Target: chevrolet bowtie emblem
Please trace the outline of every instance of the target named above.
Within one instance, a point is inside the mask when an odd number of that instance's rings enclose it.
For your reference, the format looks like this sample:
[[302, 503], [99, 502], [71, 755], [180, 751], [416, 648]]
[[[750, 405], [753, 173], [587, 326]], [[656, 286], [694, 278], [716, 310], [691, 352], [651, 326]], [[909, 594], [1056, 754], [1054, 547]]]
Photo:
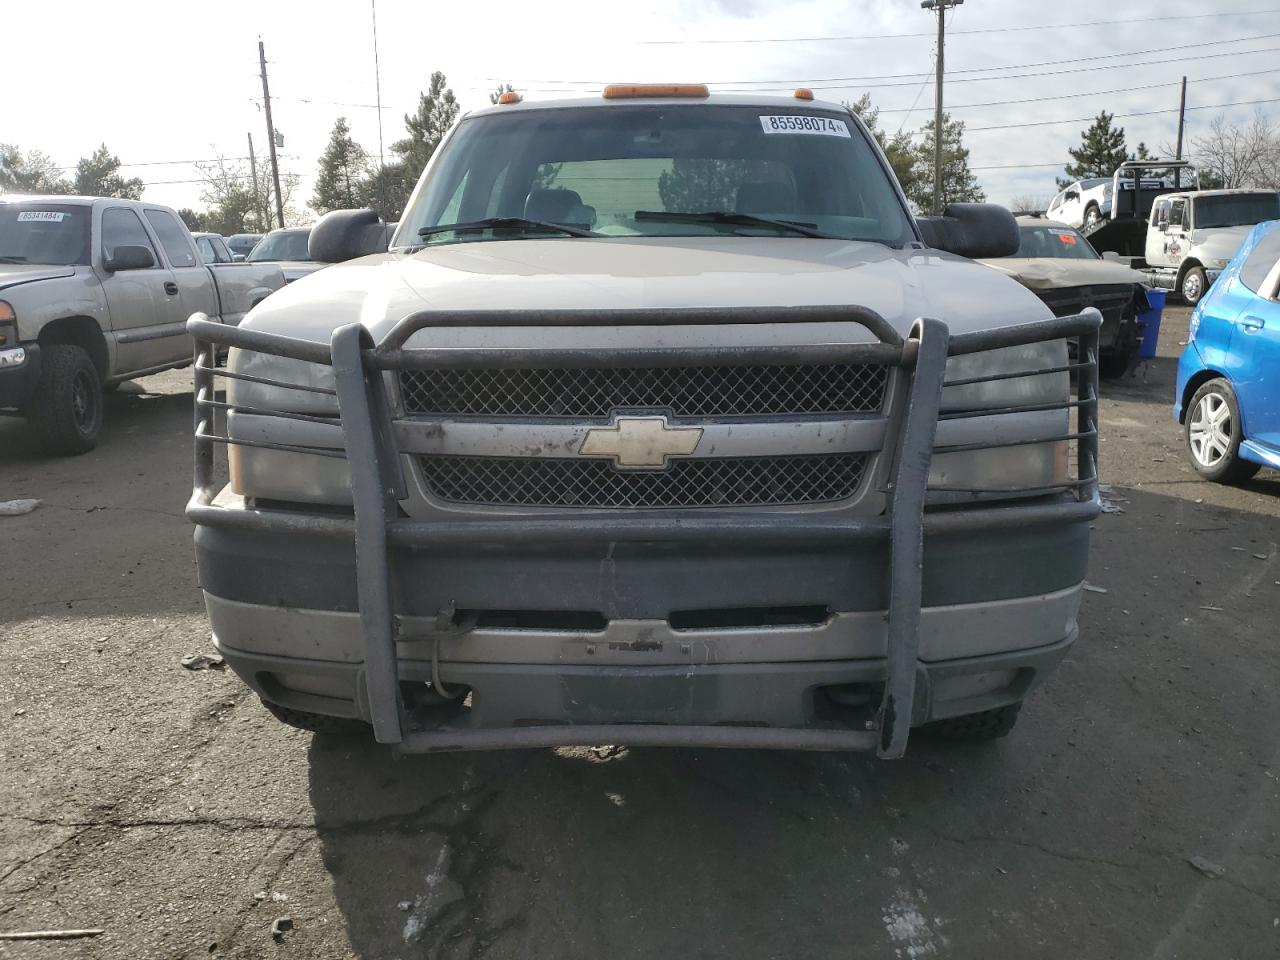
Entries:
[[688, 456], [695, 450], [704, 430], [699, 427], [670, 426], [664, 416], [627, 417], [616, 417], [613, 426], [593, 428], [587, 434], [579, 450], [580, 456], [611, 456], [616, 467], [637, 468], [663, 468], [670, 456]]

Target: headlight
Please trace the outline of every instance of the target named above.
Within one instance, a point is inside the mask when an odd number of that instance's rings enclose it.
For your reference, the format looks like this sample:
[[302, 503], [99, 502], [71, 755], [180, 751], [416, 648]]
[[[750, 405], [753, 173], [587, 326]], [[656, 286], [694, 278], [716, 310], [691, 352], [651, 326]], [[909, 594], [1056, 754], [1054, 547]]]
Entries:
[[16, 326], [16, 313], [8, 302], [0, 300], [0, 348], [13, 347], [18, 341]]
[[[341, 505], [351, 503], [349, 467], [345, 459], [232, 444], [228, 445], [228, 466], [233, 491], [249, 498]], [[227, 402], [234, 407], [305, 414], [322, 417], [338, 417], [338, 401], [334, 394], [314, 391], [335, 389], [332, 367], [233, 348], [227, 363], [232, 373], [310, 388], [299, 390], [246, 380], [230, 379]], [[341, 426], [283, 418], [241, 410], [228, 414], [227, 433], [233, 439], [344, 450]]]
[[314, 392], [318, 390], [335, 391], [335, 382], [332, 368], [325, 365], [250, 351], [232, 349], [227, 362], [230, 372], [244, 376], [294, 385], [308, 389], [291, 389], [246, 380], [230, 379], [227, 398], [230, 404], [322, 416], [338, 416], [338, 405], [335, 393]]
[[[1013, 377], [1008, 374], [1067, 366], [1066, 342], [1058, 340], [956, 357], [948, 361], [946, 382], [956, 384], [944, 388], [935, 448], [974, 444], [1007, 444], [1013, 441], [1062, 436], [1070, 431], [1070, 411], [1065, 409], [1013, 412], [1000, 412], [1012, 408], [1068, 402], [1070, 389], [1069, 373], [1063, 372]], [[934, 454], [929, 481], [931, 503], [971, 499], [978, 491], [997, 494], [1042, 491], [1069, 480], [1069, 442], [1059, 440]], [[970, 416], [947, 416], [961, 413], [974, 413]]]

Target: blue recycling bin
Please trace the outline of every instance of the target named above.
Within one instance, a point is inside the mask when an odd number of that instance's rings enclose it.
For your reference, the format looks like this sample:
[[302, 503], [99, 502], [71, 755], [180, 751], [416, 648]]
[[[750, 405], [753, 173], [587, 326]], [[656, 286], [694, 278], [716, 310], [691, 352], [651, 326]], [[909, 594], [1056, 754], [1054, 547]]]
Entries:
[[1162, 311], [1166, 301], [1167, 291], [1159, 289], [1148, 289], [1145, 294], [1149, 305], [1148, 309], [1139, 311], [1138, 318], [1141, 329], [1141, 340], [1138, 356], [1142, 359], [1150, 359], [1156, 356], [1162, 316]]

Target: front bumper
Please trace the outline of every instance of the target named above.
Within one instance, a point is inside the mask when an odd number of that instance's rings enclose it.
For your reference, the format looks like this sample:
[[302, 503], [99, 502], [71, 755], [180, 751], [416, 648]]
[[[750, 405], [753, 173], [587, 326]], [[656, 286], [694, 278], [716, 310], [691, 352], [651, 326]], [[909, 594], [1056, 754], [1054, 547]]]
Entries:
[[[887, 658], [668, 665], [610, 665], [449, 662], [438, 665], [440, 679], [467, 697], [448, 704], [415, 701], [415, 690], [426, 692], [434, 677], [430, 658], [420, 653], [398, 659], [398, 673], [412, 720], [406, 725], [418, 751], [573, 745], [595, 742], [620, 744], [806, 748], [819, 749], [874, 748], [874, 718], [888, 675]], [[1076, 637], [1075, 627], [1055, 642], [1016, 651], [920, 663], [916, 671], [911, 725], [992, 709], [1021, 700], [1065, 657]], [[295, 710], [372, 721], [364, 664], [296, 658], [235, 649], [215, 634], [215, 646], [245, 683], [264, 699]], [[224, 623], [228, 618], [224, 609], [215, 616]]]
[[41, 355], [39, 345], [35, 343], [27, 343], [17, 347], [0, 350], [0, 408], [12, 408], [23, 409], [30, 400], [38, 384], [41, 366]]
[[[408, 751], [594, 742], [875, 749], [881, 757], [901, 757], [913, 722], [1018, 698], [1073, 639], [1088, 523], [1097, 515], [1097, 398], [1098, 312], [955, 336], [938, 320], [920, 319], [905, 339], [874, 312], [848, 306], [749, 311], [720, 309], [424, 314], [407, 317], [377, 346], [359, 324], [338, 329], [329, 346], [194, 320], [197, 418], [196, 489], [187, 514], [200, 527], [281, 537], [307, 551], [294, 577], [270, 549], [250, 563], [254, 543], [225, 550], [201, 529], [202, 575], [219, 644], [242, 675], [271, 701], [298, 695], [369, 720], [377, 739]], [[844, 513], [719, 510], [579, 512], [513, 517], [411, 518], [399, 508], [408, 493], [383, 373], [537, 361], [536, 351], [405, 348], [416, 330], [453, 326], [661, 326], [714, 323], [850, 322], [862, 324], [879, 342], [839, 342], [814, 348], [823, 359], [899, 367], [905, 379], [883, 446], [882, 506]], [[219, 344], [333, 366], [346, 453], [218, 434], [219, 410], [241, 411], [214, 398], [215, 364]], [[343, 458], [350, 471], [353, 513], [270, 510], [220, 498], [212, 478], [215, 442]], [[935, 447], [942, 387], [1068, 372], [1077, 371], [1078, 398], [1001, 407], [1000, 416], [1074, 410], [1076, 425], [1031, 438], [991, 435], [979, 441]], [[938, 488], [971, 504], [924, 513], [932, 454], [1050, 443], [1066, 446], [1076, 442], [1078, 475], [1034, 490]], [[1080, 345], [1077, 362], [946, 381], [947, 358], [1074, 336]], [[603, 618], [595, 639], [561, 625], [512, 636], [486, 634], [484, 617], [550, 613]], [[628, 365], [689, 363], [687, 352], [645, 348], [558, 352], [554, 362]], [[797, 347], [716, 347], [697, 352], [699, 363], [801, 363]], [[790, 637], [757, 619], [735, 633], [732, 620], [763, 607], [793, 619]], [[283, 630], [288, 650], [254, 649], [243, 637], [279, 638]], [[975, 626], [963, 632], [948, 605], [966, 607]], [[981, 408], [946, 412], [944, 419], [993, 416]], [[249, 412], [305, 421], [315, 417], [258, 409]], [[308, 626], [285, 621], [329, 608]], [[446, 693], [460, 684], [472, 694], [461, 702]], [[347, 571], [334, 581], [321, 572], [326, 564]], [[808, 622], [798, 609], [820, 608], [819, 621]], [[1027, 587], [1039, 574], [1056, 588]], [[343, 647], [354, 660], [325, 660]], [[1044, 624], [1025, 630], [1018, 615]], [[1018, 537], [1034, 529], [1020, 554]], [[1013, 625], [997, 622], [1013, 609]]]

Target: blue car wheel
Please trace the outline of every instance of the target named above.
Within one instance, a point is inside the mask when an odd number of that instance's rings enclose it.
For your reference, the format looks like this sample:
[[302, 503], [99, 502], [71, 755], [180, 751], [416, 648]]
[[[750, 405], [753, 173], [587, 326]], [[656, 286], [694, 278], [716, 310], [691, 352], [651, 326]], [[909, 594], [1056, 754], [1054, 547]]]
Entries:
[[1197, 390], [1188, 406], [1185, 422], [1185, 436], [1189, 455], [1193, 466], [1199, 475], [1209, 480], [1224, 483], [1238, 483], [1250, 479], [1261, 467], [1239, 457], [1239, 448], [1242, 437], [1239, 409], [1234, 390], [1226, 378], [1218, 378], [1205, 383]]

